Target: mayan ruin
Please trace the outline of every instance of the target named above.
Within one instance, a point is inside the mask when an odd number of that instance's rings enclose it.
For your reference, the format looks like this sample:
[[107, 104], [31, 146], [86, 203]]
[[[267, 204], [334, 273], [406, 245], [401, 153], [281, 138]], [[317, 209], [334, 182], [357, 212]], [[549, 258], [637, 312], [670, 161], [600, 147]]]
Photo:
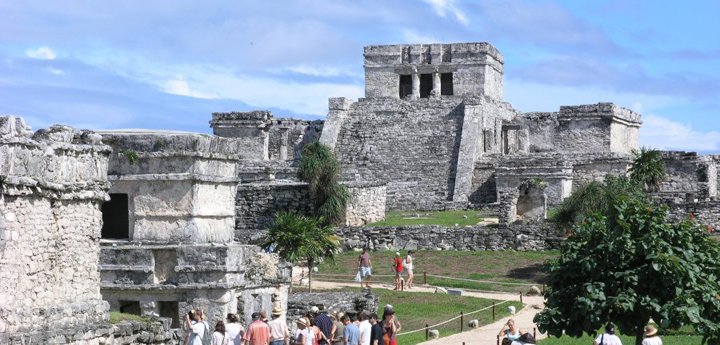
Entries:
[[[514, 252], [558, 251], [573, 231], [556, 225], [552, 215], [573, 193], [594, 182], [629, 175], [640, 146], [645, 117], [639, 112], [602, 99], [590, 104], [562, 104], [554, 111], [520, 111], [504, 98], [506, 69], [512, 64], [492, 42], [426, 43], [367, 45], [362, 49], [364, 95], [356, 99], [350, 95], [329, 97], [323, 119], [303, 119], [265, 106], [243, 111], [221, 108], [194, 118], [212, 134], [173, 130], [106, 128], [91, 130], [77, 128], [61, 123], [37, 130], [32, 118], [19, 113], [0, 115], [0, 344], [185, 344], [189, 312], [203, 309], [206, 320], [221, 320], [234, 313], [248, 330], [260, 311], [279, 317], [294, 332], [310, 309], [328, 311], [381, 310], [386, 303], [369, 289], [336, 292], [308, 290], [308, 276], [319, 268], [285, 260], [268, 244], [268, 233], [282, 211], [303, 215], [318, 215], [317, 192], [299, 176], [300, 163], [307, 146], [319, 142], [337, 158], [340, 184], [349, 195], [338, 224], [328, 224], [338, 242], [337, 253], [378, 253], [467, 251]], [[667, 208], [668, 219], [676, 222], [691, 219], [712, 232], [720, 227], [720, 154], [660, 150], [665, 178], [647, 192], [648, 200]], [[420, 220], [434, 212], [467, 211], [482, 215], [482, 221], [467, 225], [382, 225], [389, 213]], [[132, 314], [149, 322], [111, 322], [111, 313]], [[451, 295], [464, 291], [430, 285], [424, 277], [426, 289]], [[460, 318], [460, 328], [479, 328], [478, 320]], [[362, 286], [361, 260], [353, 287]], [[433, 339], [429, 326], [425, 325], [424, 340]]]

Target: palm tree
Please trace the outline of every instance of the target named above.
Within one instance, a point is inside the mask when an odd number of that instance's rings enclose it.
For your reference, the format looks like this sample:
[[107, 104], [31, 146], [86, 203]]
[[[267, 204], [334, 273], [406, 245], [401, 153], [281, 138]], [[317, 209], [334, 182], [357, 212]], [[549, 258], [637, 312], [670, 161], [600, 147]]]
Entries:
[[339, 225], [343, 220], [346, 207], [350, 195], [346, 187], [339, 183], [340, 175], [340, 165], [331, 149], [317, 141], [304, 146], [298, 170], [298, 177], [309, 184], [310, 191], [314, 197], [317, 214], [331, 224]]
[[629, 171], [631, 180], [642, 185], [647, 192], [657, 191], [661, 182], [665, 179], [666, 175], [665, 165], [662, 159], [661, 151], [642, 147], [640, 151], [634, 150], [632, 151], [633, 159]]
[[334, 233], [331, 227], [324, 224], [323, 219], [300, 215], [290, 212], [284, 211], [278, 213], [262, 245], [264, 249], [274, 248], [274, 250], [283, 260], [294, 263], [305, 260], [309, 269], [308, 275], [309, 281], [309, 288], [311, 292], [312, 270], [316, 262], [324, 258], [328, 258], [332, 260], [339, 247], [340, 239]]

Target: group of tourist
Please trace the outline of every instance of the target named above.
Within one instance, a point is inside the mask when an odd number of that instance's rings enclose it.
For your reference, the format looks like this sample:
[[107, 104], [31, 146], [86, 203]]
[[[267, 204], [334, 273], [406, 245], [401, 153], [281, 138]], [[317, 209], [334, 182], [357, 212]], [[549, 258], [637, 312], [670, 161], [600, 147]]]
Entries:
[[[394, 281], [395, 285], [394, 290], [402, 290], [403, 286], [403, 279], [402, 274], [404, 270], [407, 274], [407, 278], [405, 281], [405, 288], [412, 289], [414, 282], [414, 253], [411, 249], [403, 259], [402, 255], [397, 251], [392, 264], [392, 268], [395, 275]], [[360, 287], [370, 288], [370, 281], [372, 274], [372, 262], [367, 248], [366, 247], [358, 258], [358, 273], [355, 279], [360, 282]]]
[[334, 314], [320, 313], [316, 307], [312, 308], [310, 312], [296, 321], [298, 328], [293, 339], [293, 345], [397, 345], [396, 337], [401, 325], [395, 317], [395, 313], [391, 305], [386, 305], [381, 320], [377, 314], [365, 311], [355, 314], [346, 314], [339, 312]]
[[216, 322], [214, 332], [210, 332], [210, 327], [204, 317], [202, 310], [192, 310], [185, 316], [185, 326], [188, 331], [184, 344], [189, 345], [342, 345], [397, 345], [396, 336], [401, 327], [400, 322], [396, 319], [394, 310], [391, 305], [386, 305], [380, 320], [377, 314], [364, 311], [357, 314], [347, 315], [342, 312], [331, 314], [319, 311], [318, 307], [313, 307], [303, 316], [296, 320], [297, 330], [292, 338], [285, 320], [281, 318], [282, 312], [279, 308], [274, 308], [272, 312], [273, 319], [268, 321], [264, 312], [256, 312], [251, 315], [252, 321], [245, 332], [236, 314], [228, 314], [226, 318], [227, 323], [222, 320]]
[[[611, 322], [606, 325], [605, 329], [605, 333], [597, 336], [592, 345], [623, 345], [619, 337], [615, 335], [615, 325]], [[644, 329], [644, 338], [641, 344], [644, 345], [662, 345], [662, 340], [658, 335], [658, 331], [656, 327], [652, 325], [647, 325]]]
[[264, 312], [256, 312], [251, 315], [252, 321], [246, 331], [235, 314], [229, 313], [226, 317], [227, 324], [224, 320], [217, 321], [215, 325], [214, 332], [210, 333], [210, 329], [208, 323], [204, 320], [202, 310], [192, 310], [185, 316], [185, 325], [188, 332], [184, 344], [191, 345], [289, 345], [289, 331], [285, 321], [281, 318], [282, 310], [275, 308], [272, 312], [273, 319], [268, 321]]

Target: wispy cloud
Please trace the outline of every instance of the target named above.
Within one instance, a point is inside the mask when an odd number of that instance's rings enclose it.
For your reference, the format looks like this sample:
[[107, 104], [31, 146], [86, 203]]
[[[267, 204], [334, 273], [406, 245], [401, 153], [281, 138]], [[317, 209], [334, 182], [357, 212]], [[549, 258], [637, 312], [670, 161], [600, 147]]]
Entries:
[[453, 15], [461, 24], [466, 26], [469, 25], [469, 21], [466, 15], [463, 11], [459, 9], [455, 1], [456, 0], [422, 0], [431, 5], [437, 15], [441, 17], [446, 17], [447, 13]]
[[46, 46], [42, 46], [35, 49], [28, 48], [25, 51], [26, 56], [30, 58], [44, 60], [52, 60], [56, 59], [56, 54], [54, 50]]
[[694, 128], [689, 124], [678, 123], [656, 115], [650, 114], [643, 117], [643, 125], [640, 132], [640, 143], [641, 145], [664, 150], [677, 150], [707, 152], [720, 152], [720, 132], [713, 130], [705, 131]]

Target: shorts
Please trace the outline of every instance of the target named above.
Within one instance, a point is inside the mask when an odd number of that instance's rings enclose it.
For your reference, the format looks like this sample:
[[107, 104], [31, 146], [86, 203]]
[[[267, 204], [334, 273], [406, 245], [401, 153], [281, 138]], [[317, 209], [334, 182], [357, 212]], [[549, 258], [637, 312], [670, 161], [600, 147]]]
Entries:
[[413, 275], [413, 268], [411, 267], [406, 267], [405, 269], [409, 275]]
[[365, 277], [370, 276], [372, 275], [371, 271], [371, 267], [360, 267], [361, 275], [361, 276]]

